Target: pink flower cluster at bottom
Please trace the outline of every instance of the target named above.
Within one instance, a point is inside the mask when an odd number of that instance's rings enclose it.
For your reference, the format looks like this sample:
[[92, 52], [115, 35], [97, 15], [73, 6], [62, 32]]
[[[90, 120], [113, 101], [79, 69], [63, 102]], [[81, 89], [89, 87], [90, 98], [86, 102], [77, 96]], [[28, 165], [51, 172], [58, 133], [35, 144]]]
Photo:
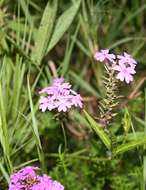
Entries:
[[49, 176], [45, 175], [45, 174], [41, 176], [37, 174], [37, 172], [38, 168], [36, 167], [28, 166], [11, 175], [10, 180], [9, 190], [64, 190], [64, 186], [59, 183], [59, 182], [52, 180], [53, 179]]

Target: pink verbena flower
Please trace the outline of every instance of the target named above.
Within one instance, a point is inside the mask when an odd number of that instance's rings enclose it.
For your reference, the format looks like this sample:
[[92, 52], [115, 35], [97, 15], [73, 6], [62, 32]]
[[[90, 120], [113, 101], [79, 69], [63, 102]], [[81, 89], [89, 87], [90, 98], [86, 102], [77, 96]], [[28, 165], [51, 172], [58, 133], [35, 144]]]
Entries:
[[124, 54], [125, 55], [118, 55], [117, 58], [119, 59], [119, 63], [126, 64], [132, 67], [136, 67], [135, 66], [137, 63], [135, 59], [129, 54], [128, 55], [125, 51]]
[[119, 62], [119, 64], [114, 66], [113, 67], [114, 70], [119, 72], [116, 77], [118, 79], [122, 81], [124, 81], [125, 79], [126, 83], [132, 82], [130, 81], [133, 81], [133, 77], [132, 74], [134, 74], [137, 72], [133, 69], [135, 68], [130, 66], [126, 67], [127, 66], [123, 63]]
[[102, 62], [107, 61], [114, 62], [114, 59], [117, 57], [113, 54], [110, 54], [108, 49], [104, 49], [106, 50], [101, 50], [100, 52], [96, 52], [94, 56], [94, 58], [98, 61]]
[[[49, 99], [45, 97], [41, 96], [40, 99], [39, 104], [40, 102], [40, 109], [43, 111], [41, 112], [45, 112], [48, 108], [50, 106]], [[51, 103], [51, 109], [53, 105]]]
[[41, 176], [38, 177], [39, 183], [33, 185], [31, 189], [32, 190], [64, 190], [64, 186], [59, 183], [60, 182], [54, 181], [50, 178], [52, 177], [50, 177], [44, 174], [45, 175]]
[[37, 172], [38, 168], [34, 167], [28, 166], [11, 175], [10, 177], [10, 181], [9, 190], [64, 190], [63, 184], [62, 186], [59, 182], [56, 181], [53, 181], [51, 177], [46, 175], [45, 174], [41, 176], [37, 174]]
[[70, 83], [66, 82], [64, 82], [64, 78], [57, 78], [55, 79], [54, 79], [51, 86], [45, 88], [40, 91], [40, 94], [45, 93], [46, 93], [46, 96], [41, 96], [39, 103], [40, 103], [39, 108], [40, 109], [44, 112], [47, 110], [51, 111], [52, 110], [56, 110], [59, 112], [63, 111], [64, 112], [65, 112], [73, 106], [82, 108], [82, 99], [80, 95], [71, 89], [71, 87]]

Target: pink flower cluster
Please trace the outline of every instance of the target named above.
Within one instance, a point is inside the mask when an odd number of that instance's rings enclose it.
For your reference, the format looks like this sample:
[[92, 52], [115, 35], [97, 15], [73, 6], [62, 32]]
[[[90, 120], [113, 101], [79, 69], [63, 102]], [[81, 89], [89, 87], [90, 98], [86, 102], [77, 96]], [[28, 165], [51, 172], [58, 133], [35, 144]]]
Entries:
[[37, 174], [37, 172], [38, 168], [36, 167], [28, 166], [20, 170], [12, 175], [11, 174], [10, 181], [9, 190], [64, 190], [64, 186], [62, 186], [59, 182], [55, 181], [52, 180], [51, 177], [50, 177], [46, 175], [45, 174], [41, 176]]
[[110, 54], [108, 49], [104, 49], [106, 50], [101, 50], [100, 52], [96, 52], [94, 56], [96, 60], [101, 61], [99, 62], [109, 61], [114, 63], [116, 61], [113, 61], [117, 58], [116, 57], [114, 54]]
[[135, 67], [137, 63], [132, 57], [132, 56], [128, 54], [125, 51], [123, 55], [118, 55], [110, 54], [108, 49], [106, 50], [101, 50], [100, 52], [96, 52], [94, 58], [95, 56], [95, 59], [101, 62], [108, 62], [112, 63], [112, 69], [116, 71], [118, 75], [115, 77], [121, 81], [126, 81], [126, 83], [131, 83], [129, 82], [133, 81], [133, 74], [136, 74]]
[[47, 87], [40, 91], [40, 94], [44, 93], [48, 94], [45, 96], [41, 96], [40, 98], [39, 105], [39, 109], [41, 109], [43, 113], [44, 112], [47, 110], [51, 111], [52, 110], [57, 109], [58, 112], [62, 112], [61, 111], [65, 112], [73, 106], [82, 108], [82, 99], [80, 95], [81, 94], [76, 93], [75, 91], [71, 89], [71, 87], [70, 83], [66, 82], [64, 82], [64, 78], [56, 78], [55, 80], [54, 78], [52, 85], [48, 87]]

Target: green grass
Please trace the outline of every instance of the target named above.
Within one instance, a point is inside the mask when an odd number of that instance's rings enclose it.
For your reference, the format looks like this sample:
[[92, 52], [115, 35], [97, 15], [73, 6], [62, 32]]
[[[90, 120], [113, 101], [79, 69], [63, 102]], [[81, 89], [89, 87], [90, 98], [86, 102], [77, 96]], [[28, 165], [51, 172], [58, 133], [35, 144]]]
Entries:
[[[1, 0], [0, 3], [0, 189], [8, 189], [9, 177], [14, 171], [28, 165], [35, 165], [40, 166], [41, 170], [60, 182], [64, 185], [66, 190], [100, 189], [123, 190], [143, 190], [146, 182], [145, 130], [146, 126], [146, 99], [145, 90], [146, 56], [145, 52], [146, 32], [145, 18], [146, 2], [137, 0], [134, 1], [122, 0], [118, 2], [114, 0], [72, 0], [68, 1], [48, 0], [44, 1], [36, 0], [21, 0], [13, 2], [9, 0]], [[112, 140], [104, 130], [100, 131], [95, 122], [99, 116], [99, 100], [104, 97], [103, 77], [104, 73], [103, 64], [97, 63], [94, 59], [94, 52], [99, 49], [104, 49], [108, 48], [118, 53], [125, 51], [133, 55], [138, 62], [135, 80], [131, 85], [120, 85], [119, 93], [124, 96], [118, 108], [118, 114], [115, 118], [110, 128], [117, 141], [116, 149], [110, 150]], [[68, 81], [70, 81], [74, 89], [81, 93], [84, 99], [84, 108], [86, 111], [86, 116], [81, 110], [71, 110], [67, 115], [63, 131], [60, 122], [53, 113], [49, 112], [42, 113], [38, 108], [39, 94], [39, 90], [49, 85], [55, 74], [52, 67], [54, 67], [58, 76], [62, 76]], [[139, 94], [131, 99], [127, 98], [135, 89], [139, 85], [138, 92]], [[65, 136], [67, 141], [67, 146], [65, 149]], [[140, 85], [139, 81], [143, 81]]]

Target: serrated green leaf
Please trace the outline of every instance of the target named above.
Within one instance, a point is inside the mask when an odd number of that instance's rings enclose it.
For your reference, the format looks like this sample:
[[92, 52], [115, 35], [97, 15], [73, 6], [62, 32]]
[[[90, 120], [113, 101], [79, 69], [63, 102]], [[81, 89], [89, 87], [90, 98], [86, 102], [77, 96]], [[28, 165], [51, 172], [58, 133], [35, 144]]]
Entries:
[[108, 149], [111, 149], [111, 141], [108, 136], [104, 131], [103, 129], [91, 116], [84, 110], [85, 117], [86, 117], [91, 127], [96, 133], [100, 138], [105, 145]]
[[123, 153], [137, 147], [137, 146], [144, 145], [146, 142], [146, 136], [145, 138], [136, 140], [135, 141], [124, 144], [117, 147], [116, 150], [113, 151], [115, 155], [122, 153]]
[[44, 11], [39, 28], [36, 40], [35, 39], [35, 43], [34, 54], [33, 52], [32, 57], [33, 61], [36, 61], [37, 66], [38, 65], [40, 64], [42, 59], [46, 52], [47, 47], [52, 33], [55, 20], [56, 16], [57, 9], [58, 5], [58, 0], [52, 0], [54, 1], [49, 1]]
[[47, 51], [48, 52], [54, 47], [63, 35], [67, 30], [71, 24], [79, 8], [81, 0], [79, 0], [75, 3], [67, 10], [61, 15], [57, 21], [50, 41], [49, 44]]

